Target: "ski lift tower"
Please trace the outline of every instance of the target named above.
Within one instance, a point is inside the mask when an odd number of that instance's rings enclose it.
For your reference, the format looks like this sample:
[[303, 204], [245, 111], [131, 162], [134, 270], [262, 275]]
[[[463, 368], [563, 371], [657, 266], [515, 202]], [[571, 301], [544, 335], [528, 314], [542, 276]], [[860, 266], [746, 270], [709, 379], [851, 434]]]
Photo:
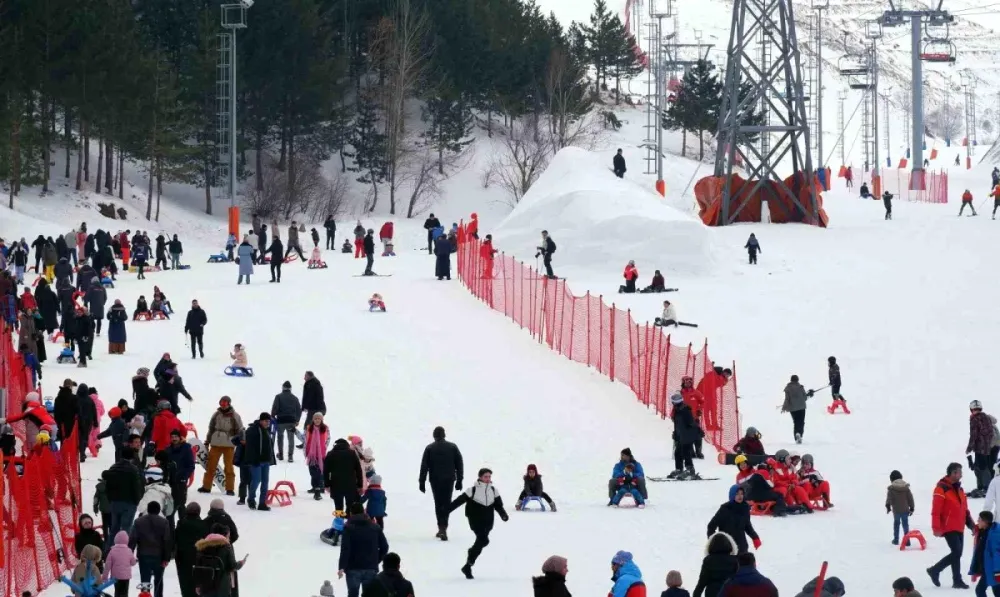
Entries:
[[246, 28], [246, 11], [254, 5], [254, 0], [242, 0], [234, 4], [222, 4], [221, 9], [221, 26], [229, 32], [219, 34], [219, 56], [217, 85], [217, 179], [222, 180], [228, 179], [228, 194], [230, 199], [229, 216], [229, 232], [239, 237], [239, 212], [235, 201], [237, 189], [237, 138], [236, 71], [237, 67], [236, 38], [237, 30]]
[[930, 47], [922, 47], [921, 31], [924, 23], [931, 27], [951, 24], [955, 18], [942, 8], [943, 0], [938, 0], [937, 7], [924, 10], [902, 10], [896, 7], [893, 0], [889, 0], [889, 8], [877, 21], [884, 27], [892, 27], [903, 26], [908, 20], [911, 28], [911, 79], [912, 101], [912, 125], [913, 165], [909, 185], [910, 190], [926, 190], [926, 185], [923, 164], [924, 107], [923, 102], [923, 82], [922, 61], [937, 62], [954, 62], [956, 54], [954, 44], [948, 40], [938, 40]]
[[650, 75], [648, 79], [647, 104], [647, 138], [644, 143], [647, 150], [647, 173], [651, 173], [653, 163], [655, 160], [656, 189], [661, 196], [665, 195], [665, 183], [663, 179], [663, 130], [662, 119], [665, 101], [664, 92], [663, 19], [671, 16], [672, 0], [647, 0], [649, 5], [649, 13], [651, 20], [648, 25], [651, 31], [649, 38], [650, 46]]
[[[811, 224], [824, 225], [820, 219], [810, 147], [810, 134], [806, 114], [800, 52], [796, 31], [792, 0], [734, 0], [725, 78], [718, 131], [714, 176], [724, 177], [718, 224], [723, 225], [734, 223], [742, 210], [755, 198], [765, 201], [789, 199], [795, 208], [794, 219]], [[750, 121], [756, 106], [767, 105], [770, 121], [761, 126]], [[738, 159], [742, 160], [749, 175], [746, 183], [734, 194], [735, 175], [738, 170]], [[766, 151], [759, 151], [753, 140], [756, 135], [771, 140]], [[776, 171], [783, 164], [792, 176], [790, 186]], [[764, 44], [756, 53], [752, 47], [757, 40]], [[767, 56], [766, 64], [761, 64], [760, 56]]]

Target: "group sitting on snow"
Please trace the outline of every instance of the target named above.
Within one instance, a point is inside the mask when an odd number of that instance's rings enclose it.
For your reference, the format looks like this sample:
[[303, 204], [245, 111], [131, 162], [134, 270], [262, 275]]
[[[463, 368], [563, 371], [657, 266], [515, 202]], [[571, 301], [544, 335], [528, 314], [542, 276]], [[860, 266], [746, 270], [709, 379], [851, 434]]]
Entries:
[[816, 508], [825, 509], [834, 506], [830, 499], [830, 485], [814, 467], [814, 457], [808, 453], [802, 456], [780, 449], [772, 456], [753, 468], [746, 454], [737, 455], [734, 461], [739, 470], [735, 482], [745, 488], [746, 497], [751, 506], [758, 505], [758, 510], [764, 513], [768, 512], [779, 517], [789, 513], [812, 513]]

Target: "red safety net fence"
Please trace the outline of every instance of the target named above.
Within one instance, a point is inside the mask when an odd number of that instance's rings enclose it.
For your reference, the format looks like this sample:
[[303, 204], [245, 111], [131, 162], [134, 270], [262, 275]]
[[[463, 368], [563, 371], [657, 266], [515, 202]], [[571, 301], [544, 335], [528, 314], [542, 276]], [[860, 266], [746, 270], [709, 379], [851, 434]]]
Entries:
[[458, 246], [458, 272], [460, 280], [474, 295], [495, 310], [501, 312], [551, 349], [571, 360], [593, 367], [611, 380], [626, 384], [641, 402], [664, 418], [669, 416], [669, 397], [680, 389], [682, 377], [690, 376], [705, 398], [702, 421], [706, 440], [721, 451], [730, 452], [740, 436], [736, 375], [728, 379], [715, 373], [705, 344], [700, 350], [671, 344], [671, 336], [648, 323], [637, 324], [629, 312], [604, 303], [602, 296], [574, 296], [564, 280], [546, 278], [537, 271], [512, 257], [499, 253], [492, 255], [478, 239], [469, 239]]
[[[75, 430], [61, 445], [58, 451], [42, 448], [28, 454], [3, 459], [3, 470], [0, 476], [0, 497], [2, 501], [2, 517], [0, 521], [0, 595], [21, 595], [25, 590], [35, 594], [57, 581], [62, 573], [69, 571], [78, 561], [73, 547], [77, 521], [81, 513], [82, 499], [77, 436]], [[26, 369], [20, 356], [14, 349], [10, 331], [2, 331], [0, 335], [0, 388], [6, 390], [6, 418], [20, 413], [25, 395], [31, 390], [30, 372]], [[12, 424], [16, 435], [23, 445], [26, 422], [20, 421]]]
[[912, 184], [913, 171], [905, 168], [893, 169], [884, 168], [880, 170], [877, 191], [873, 182], [873, 173], [859, 168], [843, 168], [838, 176], [846, 181], [846, 173], [850, 171], [854, 191], [859, 192], [861, 183], [867, 183], [874, 199], [881, 200], [881, 192], [888, 191], [893, 195], [893, 199], [902, 201], [943, 204], [948, 202], [948, 172], [944, 170], [935, 171], [925, 170], [923, 174], [924, 179], [923, 190], [911, 189], [911, 186], [921, 186]]

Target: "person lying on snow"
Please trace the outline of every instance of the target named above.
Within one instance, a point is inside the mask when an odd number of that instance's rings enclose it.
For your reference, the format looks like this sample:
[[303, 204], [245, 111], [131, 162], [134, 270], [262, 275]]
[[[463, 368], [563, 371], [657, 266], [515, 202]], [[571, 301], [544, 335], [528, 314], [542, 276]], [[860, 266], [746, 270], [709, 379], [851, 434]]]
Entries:
[[169, 314], [166, 310], [162, 297], [158, 294], [155, 294], [152, 302], [149, 306], [150, 311], [152, 315], [157, 313], [161, 313], [165, 318], [169, 319]]
[[245, 350], [242, 344], [236, 343], [230, 356], [233, 361], [231, 368], [235, 371], [242, 373], [245, 375], [249, 375], [248, 366], [248, 358]]
[[626, 447], [620, 452], [620, 459], [615, 465], [611, 477], [608, 482], [608, 495], [609, 499], [613, 498], [618, 489], [617, 479], [624, 475], [624, 470], [626, 465], [631, 463], [634, 467], [634, 475], [638, 481], [638, 488], [640, 493], [644, 499], [648, 499], [645, 477], [642, 465], [634, 459], [630, 448]]
[[136, 308], [133, 315], [133, 320], [136, 320], [140, 314], [150, 314], [150, 310], [144, 295], [140, 295], [139, 299], [138, 299], [136, 304]]
[[623, 276], [625, 280], [625, 284], [619, 287], [619, 293], [636, 293], [636, 283], [639, 273], [635, 265], [634, 260], [630, 260], [624, 270]]
[[651, 284], [640, 291], [640, 293], [658, 293], [665, 292], [665, 283], [664, 278], [660, 271], [661, 270], [655, 270]]
[[549, 495], [543, 489], [542, 477], [538, 473], [537, 468], [535, 464], [529, 464], [527, 468], [526, 473], [523, 477], [524, 485], [523, 489], [519, 496], [515, 505], [515, 510], [521, 510], [525, 499], [528, 497], [539, 497], [545, 500], [548, 504], [552, 513], [557, 511], [556, 505]]
[[632, 462], [624, 466], [623, 474], [616, 479], [618, 489], [607, 505], [610, 506], [619, 506], [621, 499], [627, 494], [631, 495], [635, 502], [638, 508], [644, 508], [644, 500], [638, 488], [638, 479], [635, 475], [635, 466]]
[[757, 455], [762, 456], [766, 454], [761, 441], [761, 433], [754, 427], [748, 427], [745, 436], [734, 445], [733, 450], [736, 454]]

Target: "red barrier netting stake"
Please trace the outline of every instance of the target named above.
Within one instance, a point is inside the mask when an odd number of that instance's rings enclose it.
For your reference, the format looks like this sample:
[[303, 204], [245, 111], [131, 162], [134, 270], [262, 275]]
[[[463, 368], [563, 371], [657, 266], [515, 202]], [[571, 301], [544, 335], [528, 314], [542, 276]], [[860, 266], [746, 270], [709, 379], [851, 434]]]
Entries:
[[622, 311], [587, 292], [584, 296], [574, 296], [565, 281], [545, 279], [539, 271], [499, 252], [499, 265], [481, 252], [482, 243], [477, 239], [467, 238], [458, 245], [458, 276], [464, 286], [477, 298], [494, 310], [502, 313], [555, 352], [569, 359], [586, 365], [629, 387], [638, 400], [664, 418], [669, 417], [668, 396], [680, 390], [682, 376], [691, 376], [704, 396], [703, 425], [708, 426], [705, 439], [719, 451], [729, 452], [740, 436], [735, 374], [728, 380], [714, 374], [706, 343], [697, 353], [692, 346], [680, 347], [671, 344], [669, 335], [647, 323], [642, 328], [634, 321], [630, 311]]

